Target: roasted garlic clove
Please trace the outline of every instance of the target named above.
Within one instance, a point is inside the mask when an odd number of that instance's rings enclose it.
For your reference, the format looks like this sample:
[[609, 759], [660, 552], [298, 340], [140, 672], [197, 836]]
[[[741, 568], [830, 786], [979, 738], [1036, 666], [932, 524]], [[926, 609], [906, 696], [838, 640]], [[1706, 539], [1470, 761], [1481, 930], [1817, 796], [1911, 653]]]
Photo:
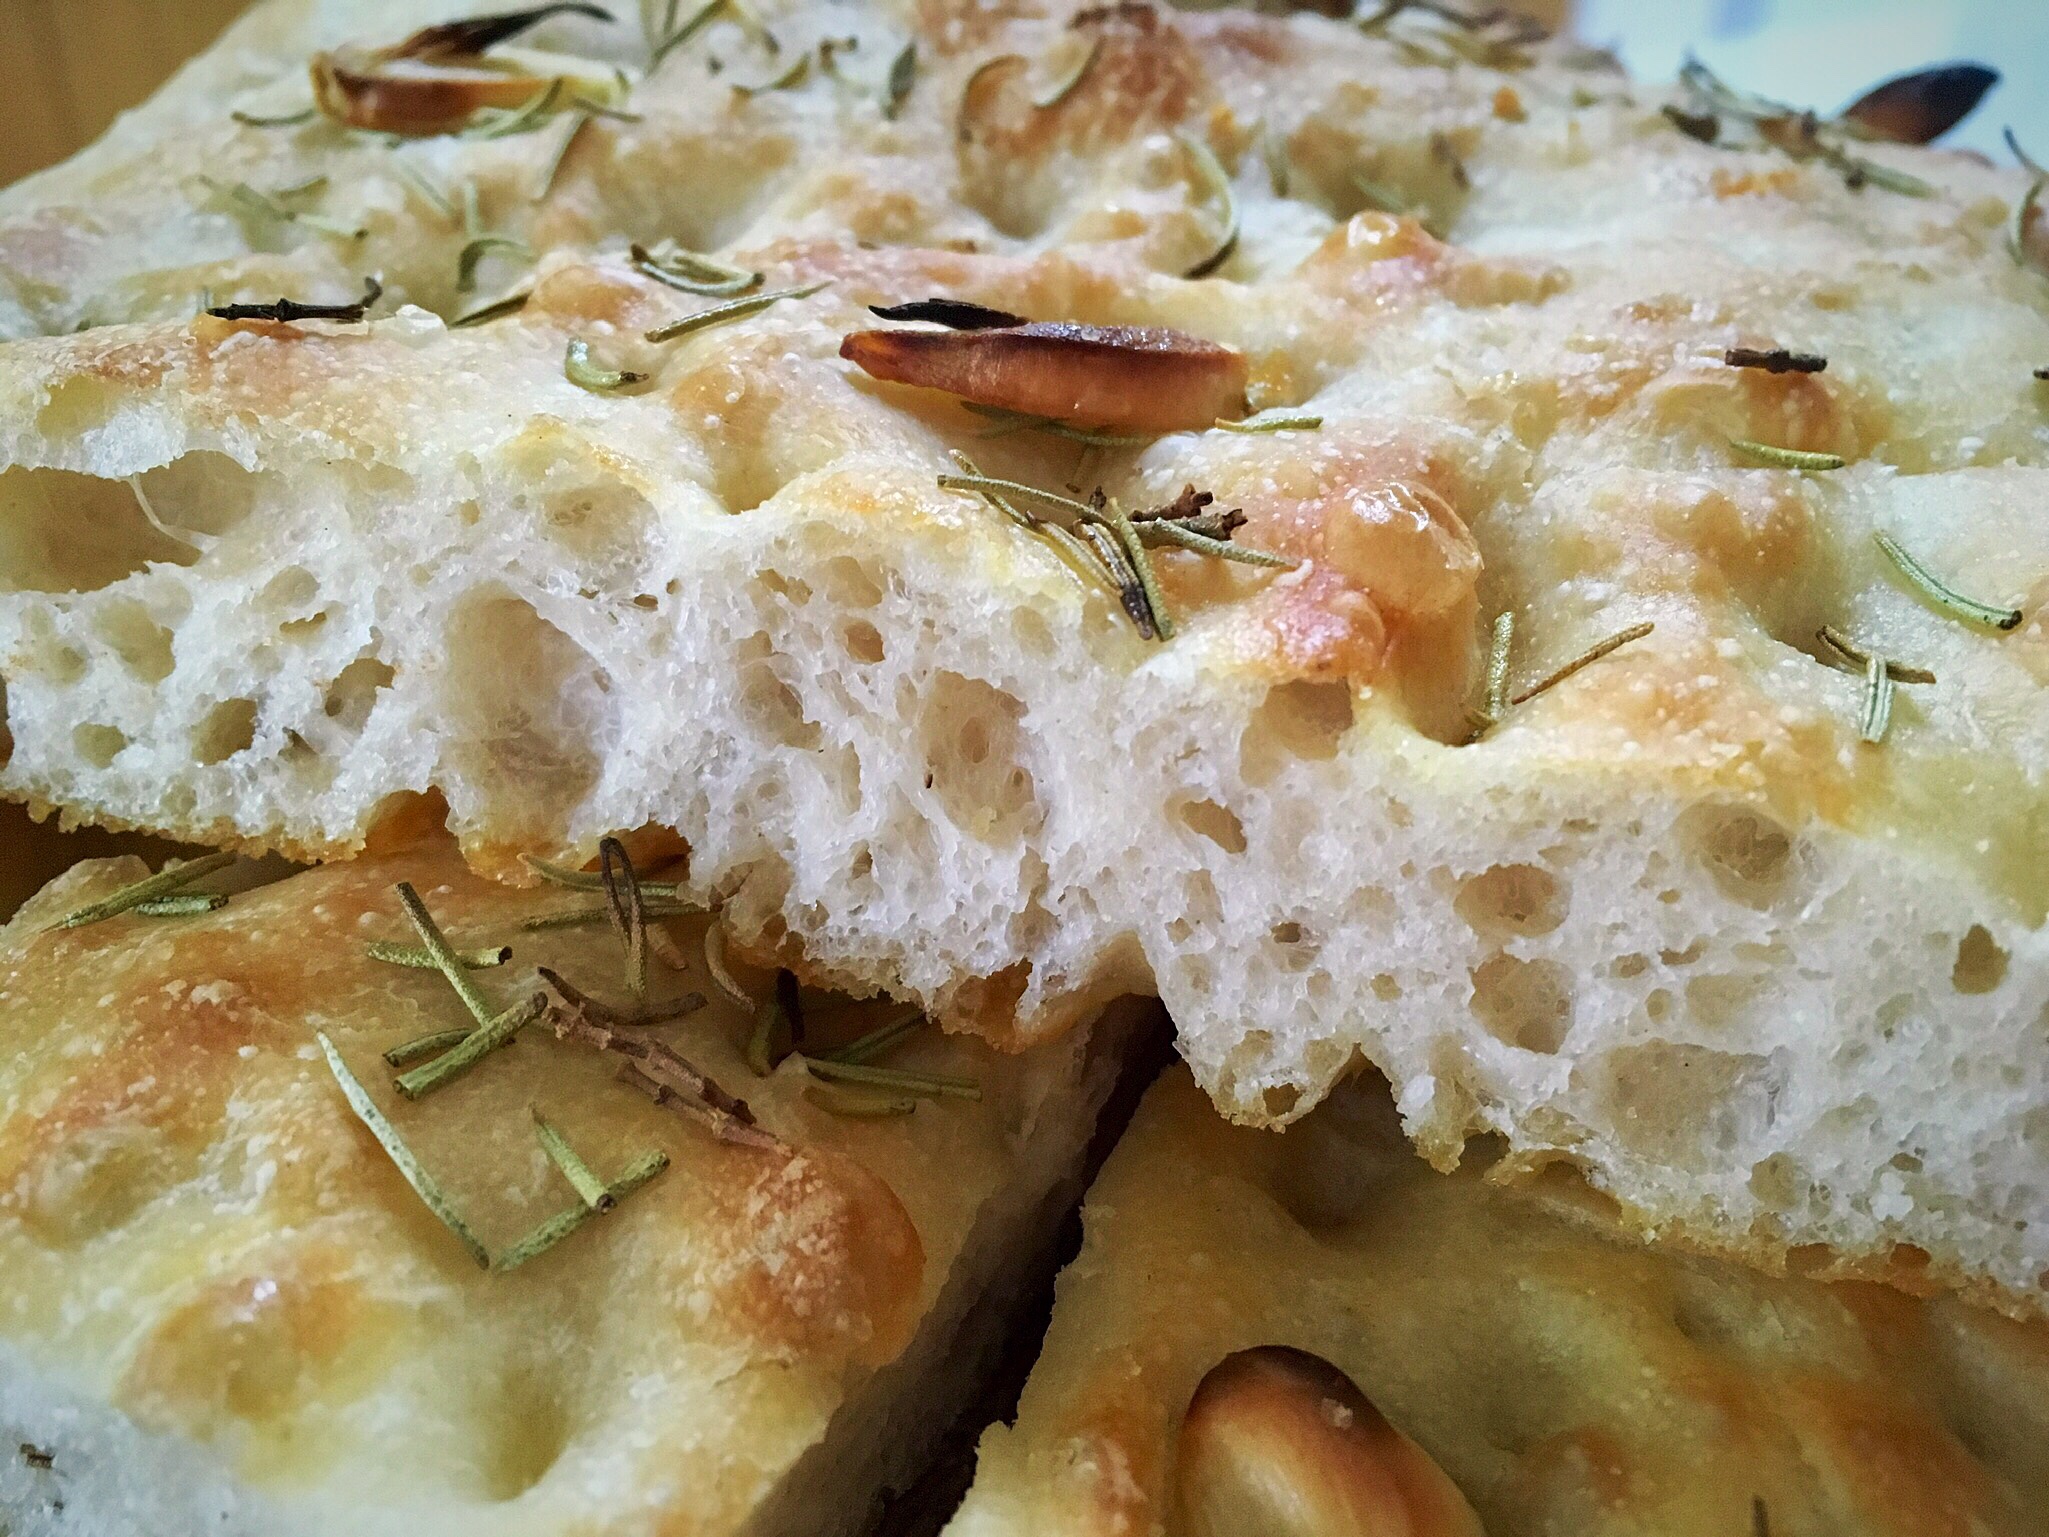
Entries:
[[1426, 1453], [1389, 1423], [1344, 1372], [1316, 1355], [1290, 1347], [1266, 1346], [1234, 1352], [1203, 1377], [1184, 1415], [1175, 1455], [1176, 1537], [1484, 1537], [1479, 1520], [1456, 1486]]
[[841, 354], [877, 379], [938, 389], [976, 403], [1109, 432], [1164, 433], [1208, 428], [1218, 418], [1242, 415], [1247, 374], [1246, 357], [1233, 349], [1165, 328], [1100, 327], [1066, 322], [1037, 322], [1011, 327], [971, 331], [872, 330], [852, 333], [843, 340]]
[[609, 12], [580, 0], [567, 0], [523, 11], [475, 17], [421, 29], [396, 44], [374, 49], [351, 45], [316, 54], [309, 60], [315, 99], [322, 113], [353, 128], [412, 136], [458, 132], [485, 110], [546, 112], [578, 101], [611, 106], [623, 95], [622, 76], [601, 62], [503, 48], [487, 57], [484, 52], [554, 15], [577, 14], [610, 21]]

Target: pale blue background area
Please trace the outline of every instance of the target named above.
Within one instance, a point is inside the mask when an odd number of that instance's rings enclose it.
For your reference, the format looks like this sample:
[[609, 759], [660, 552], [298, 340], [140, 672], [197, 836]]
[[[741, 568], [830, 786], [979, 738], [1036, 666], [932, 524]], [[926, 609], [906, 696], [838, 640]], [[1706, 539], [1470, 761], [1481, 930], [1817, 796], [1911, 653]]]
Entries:
[[1934, 63], [1971, 60], [1997, 69], [2003, 77], [1974, 114], [1944, 143], [1975, 148], [2008, 163], [1999, 130], [2008, 123], [2037, 160], [2049, 164], [2049, 0], [1576, 0], [1574, 32], [1590, 45], [1613, 45], [1633, 74], [1647, 81], [1671, 80], [1688, 48], [1732, 84], [1796, 104], [1833, 112], [1883, 78]]

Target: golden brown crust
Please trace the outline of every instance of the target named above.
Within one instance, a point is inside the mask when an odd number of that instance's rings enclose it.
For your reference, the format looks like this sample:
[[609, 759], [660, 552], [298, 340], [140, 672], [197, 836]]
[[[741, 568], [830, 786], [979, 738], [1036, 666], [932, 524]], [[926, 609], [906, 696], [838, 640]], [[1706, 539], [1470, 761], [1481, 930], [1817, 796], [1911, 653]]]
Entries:
[[[1061, 1282], [1053, 1327], [1014, 1424], [986, 1435], [977, 1480], [950, 1536], [1174, 1531], [1170, 1496], [1212, 1368], [1251, 1346], [1289, 1346], [1327, 1359], [1450, 1474], [1494, 1537], [1551, 1532], [1701, 1534], [1751, 1531], [1756, 1500], [1770, 1530], [2032, 1532], [2049, 1468], [2037, 1442], [2049, 1378], [2049, 1329], [1856, 1282], [1781, 1279], [1636, 1243], [1568, 1183], [1507, 1188], [1470, 1173], [1440, 1177], [1406, 1155], [1385, 1109], [1347, 1090], [1283, 1135], [1223, 1127], [1178, 1070], [1154, 1089], [1085, 1208], [1086, 1245]], [[1300, 1437], [1268, 1457], [1275, 1478], [1318, 1476]], [[1297, 1509], [1316, 1509], [1320, 1488], [1303, 1490]]]
[[[491, 998], [515, 998], [544, 963], [625, 1008], [620, 946], [604, 926], [528, 934], [521, 919], [597, 900], [561, 890], [516, 891], [477, 880], [444, 845], [319, 869], [239, 896], [217, 914], [179, 920], [126, 917], [53, 933], [45, 925], [138, 872], [133, 860], [81, 868], [41, 895], [0, 936], [0, 1025], [9, 1066], [0, 1093], [0, 1261], [9, 1301], [0, 1339], [54, 1377], [222, 1460], [254, 1490], [364, 1491], [373, 1466], [383, 1502], [451, 1515], [479, 1499], [504, 1499], [516, 1530], [736, 1530], [847, 1397], [902, 1352], [942, 1289], [982, 1205], [1016, 1181], [1024, 1127], [1039, 1113], [1040, 1067], [927, 1034], [891, 1057], [891, 1066], [974, 1074], [983, 1099], [927, 1103], [903, 1120], [840, 1120], [807, 1100], [797, 1062], [760, 1080], [740, 1060], [751, 1020], [721, 999], [698, 963], [682, 978], [655, 967], [658, 1000], [694, 987], [714, 1002], [657, 1033], [750, 1103], [781, 1145], [729, 1146], [614, 1080], [612, 1061], [533, 1027], [459, 1081], [413, 1104], [396, 1096], [379, 1051], [466, 1017], [443, 979], [366, 958], [368, 940], [412, 941], [392, 883], [412, 881], [457, 946], [510, 941], [514, 965], [472, 974]], [[575, 1198], [538, 1152], [529, 1109], [545, 1114], [605, 1179], [652, 1150], [672, 1166], [557, 1247], [509, 1274], [481, 1274], [346, 1106], [313, 1040], [325, 1031], [486, 1246], [497, 1253]], [[816, 1014], [812, 1049], [865, 1028], [874, 1010]], [[693, 956], [701, 921], [671, 925]]]

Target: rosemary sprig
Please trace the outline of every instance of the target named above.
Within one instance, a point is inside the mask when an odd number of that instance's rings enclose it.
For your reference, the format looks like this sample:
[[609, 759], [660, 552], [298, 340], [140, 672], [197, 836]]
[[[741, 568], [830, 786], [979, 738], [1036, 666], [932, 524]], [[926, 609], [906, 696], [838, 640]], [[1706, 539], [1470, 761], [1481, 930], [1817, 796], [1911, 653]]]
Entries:
[[491, 1052], [510, 1042], [519, 1032], [546, 1013], [547, 999], [537, 992], [466, 1034], [462, 1040], [444, 1053], [400, 1075], [394, 1082], [406, 1099], [421, 1099], [462, 1075]]
[[489, 1025], [501, 1012], [473, 981], [460, 958], [450, 946], [411, 883], [400, 881], [395, 888], [401, 905], [420, 936], [434, 969], [440, 972], [453, 988], [479, 1026]]
[[841, 53], [855, 51], [859, 45], [859, 38], [851, 35], [841, 38], [826, 37], [819, 41], [817, 51], [821, 73], [838, 84], [846, 85], [855, 83], [839, 68], [838, 58]]
[[268, 128], [295, 127], [311, 121], [318, 115], [316, 108], [309, 106], [296, 112], [272, 116], [259, 115], [239, 109], [232, 110], [229, 114], [232, 120], [245, 126]]
[[1047, 110], [1057, 106], [1074, 91], [1094, 68], [1104, 47], [1104, 37], [1098, 33], [1075, 65], [1057, 79], [1041, 94], [1033, 98], [1032, 105], [1038, 110]]
[[[944, 489], [967, 492], [997, 498], [1034, 501], [1079, 519], [1087, 519], [1094, 512], [1088, 505], [1065, 496], [1023, 483], [974, 473], [957, 475], [939, 475], [938, 484]], [[1007, 505], [1003, 510], [1012, 511]]]
[[237, 856], [231, 851], [221, 851], [165, 868], [156, 874], [117, 890], [106, 897], [78, 909], [49, 925], [45, 932], [86, 926], [141, 907], [146, 904], [180, 891], [186, 886], [233, 863]]
[[[541, 932], [611, 923], [611, 913], [606, 905], [569, 909], [556, 913], [536, 915], [522, 920], [521, 929], [527, 932]], [[668, 918], [694, 915], [701, 912], [701, 908], [687, 903], [649, 900], [644, 907], [648, 918]]]
[[588, 127], [594, 115], [639, 122], [638, 116], [618, 112], [578, 97], [577, 110], [570, 114], [568, 125], [555, 150], [545, 163], [542, 173], [535, 185], [533, 200], [539, 203], [549, 196], [574, 145]]
[[2020, 609], [1995, 606], [1962, 596], [1944, 583], [1888, 534], [1878, 530], [1874, 535], [1875, 542], [1896, 567], [1938, 608], [1961, 620], [2005, 631], [2018, 627], [2024, 616]]
[[581, 338], [571, 338], [566, 345], [564, 360], [564, 375], [572, 383], [590, 392], [601, 393], [619, 390], [645, 381], [648, 376], [645, 372], [604, 368], [592, 359], [588, 342]]
[[1733, 347], [1724, 351], [1723, 360], [1730, 367], [1760, 369], [1773, 374], [1790, 372], [1817, 373], [1826, 370], [1827, 360], [1823, 355], [1792, 351], [1782, 347], [1764, 349]]
[[538, 1138], [545, 1153], [572, 1186], [585, 1205], [594, 1211], [610, 1210], [616, 1203], [616, 1197], [606, 1184], [574, 1150], [562, 1133], [535, 1108], [530, 1107]]
[[490, 109], [477, 113], [463, 132], [464, 137], [494, 139], [513, 136], [534, 130], [556, 111], [564, 90], [565, 80], [559, 76], [552, 79], [546, 88], [517, 109], [494, 110]]
[[309, 212], [288, 207], [288, 202], [301, 197], [310, 197], [325, 189], [328, 179], [322, 175], [272, 194], [264, 194], [245, 182], [224, 183], [202, 174], [197, 179], [237, 217], [261, 224], [297, 225], [339, 238], [354, 241], [365, 237], [367, 229], [348, 227]]
[[[365, 950], [370, 959], [411, 969], [438, 969], [438, 961], [427, 948], [379, 940], [369, 942]], [[454, 952], [461, 965], [470, 969], [490, 969], [507, 964], [512, 954], [510, 946], [500, 946], [484, 949]]]
[[[1045, 520], [1011, 502], [998, 491], [978, 490], [983, 500], [1020, 527], [1046, 541], [1072, 573], [1088, 587], [1105, 586], [1105, 574], [1092, 555], [1089, 546], [1063, 525]], [[985, 480], [976, 464], [964, 453], [954, 449], [951, 456], [964, 475], [978, 481]], [[1118, 590], [1112, 579], [1108, 584], [1113, 596]]]
[[1511, 696], [1507, 702], [1510, 707], [1521, 705], [1554, 687], [1574, 674], [1625, 645], [1649, 635], [1654, 629], [1654, 624], [1646, 620], [1605, 638], [1573, 658], [1538, 682]]
[[2008, 250], [2017, 264], [2027, 266], [2026, 232], [2045, 187], [2049, 182], [2037, 177], [2016, 204], [2008, 229]]
[[1824, 123], [1813, 111], [1802, 111], [1787, 104], [1730, 87], [1698, 60], [1690, 56], [1680, 71], [1680, 81], [1707, 110], [1714, 132], [1699, 131], [1680, 115], [1667, 114], [1686, 131], [1710, 144], [1719, 139], [1719, 119], [1724, 114], [1746, 124], [1760, 139], [1798, 162], [1817, 158], [1841, 176], [1849, 190], [1856, 191], [1869, 183], [1906, 196], [1930, 197], [1936, 189], [1919, 178], [1848, 151], [1841, 143], [1847, 132], [1840, 123]]
[[808, 51], [797, 56], [796, 60], [781, 74], [759, 85], [749, 85], [739, 82], [732, 82], [732, 91], [744, 98], [751, 98], [763, 94], [792, 88], [801, 83], [808, 77], [812, 56]]
[[1214, 424], [1215, 429], [1244, 434], [1261, 434], [1294, 431], [1317, 430], [1323, 425], [1323, 416], [1314, 414], [1284, 414], [1271, 416], [1257, 416], [1235, 421], [1218, 417]]
[[468, 312], [448, 322], [450, 329], [463, 328], [483, 324], [518, 312], [524, 309], [531, 296], [530, 291], [522, 290]]
[[373, 275], [365, 279], [365, 292], [361, 298], [350, 303], [333, 305], [307, 304], [284, 297], [268, 303], [233, 303], [226, 305], [205, 307], [205, 314], [232, 322], [256, 320], [289, 323], [317, 319], [350, 323], [361, 322], [382, 295], [382, 283]]
[[1770, 467], [1812, 472], [1825, 471], [1843, 468], [1847, 462], [1841, 455], [1792, 449], [1739, 438], [1730, 438], [1730, 447], [1740, 454]]
[[895, 121], [914, 86], [917, 70], [917, 49], [914, 41], [906, 44], [893, 58], [886, 77], [882, 107], [882, 117], [887, 121]]
[[[1824, 625], [1817, 631], [1817, 637], [1824, 646], [1844, 661], [1859, 669], [1867, 668], [1873, 656], [1856, 645], [1841, 631], [1832, 626]], [[1935, 684], [1938, 677], [1932, 670], [1888, 659], [1885, 663], [1889, 677], [1896, 683]]]
[[1207, 143], [1193, 135], [1177, 134], [1177, 139], [1195, 166], [1201, 203], [1217, 207], [1223, 234], [1213, 250], [1183, 273], [1187, 279], [1204, 278], [1219, 269], [1236, 249], [1240, 236], [1240, 216], [1229, 175]]
[[1866, 663], [1864, 701], [1861, 709], [1859, 726], [1861, 741], [1874, 745], [1882, 742], [1889, 726], [1895, 689], [1895, 683], [1887, 662], [1873, 655]]
[[804, 1056], [799, 1059], [813, 1075], [830, 1081], [868, 1085], [923, 1097], [952, 1097], [978, 1101], [983, 1095], [976, 1080], [946, 1075], [929, 1074], [833, 1060], [823, 1057]]
[[704, 994], [694, 991], [686, 992], [658, 1006], [641, 1009], [630, 1015], [605, 1005], [576, 988], [551, 968], [537, 966], [536, 971], [550, 987], [558, 993], [566, 1006], [574, 1008], [584, 1018], [609, 1028], [640, 1028], [673, 1020], [695, 1012], [706, 1006]]
[[630, 992], [644, 1007], [648, 991], [648, 930], [645, 899], [627, 851], [618, 838], [608, 836], [600, 841], [601, 872], [608, 910], [625, 951], [625, 979]]
[[393, 1046], [382, 1053], [383, 1061], [395, 1068], [402, 1068], [430, 1057], [439, 1055], [464, 1040], [470, 1033], [468, 1029], [456, 1028], [433, 1032]]
[[1146, 435], [1113, 434], [1099, 429], [1075, 427], [1057, 419], [970, 401], [961, 400], [960, 405], [970, 413], [995, 422], [997, 426], [979, 435], [988, 438], [1005, 436], [1021, 431], [1035, 431], [1066, 440], [1096, 447], [1118, 447], [1142, 445], [1156, 441], [1158, 434]]
[[564, 1005], [551, 1013], [557, 1038], [576, 1041], [625, 1060], [624, 1081], [650, 1095], [659, 1105], [671, 1105], [698, 1120], [720, 1140], [763, 1149], [781, 1149], [781, 1140], [757, 1124], [746, 1102], [728, 1093], [667, 1044], [643, 1034], [627, 1034], [597, 1016], [591, 1002], [547, 968], [539, 968], [542, 979], [562, 997]]
[[654, 1151], [643, 1155], [605, 1189], [611, 1204], [599, 1209], [584, 1203], [568, 1209], [547, 1220], [491, 1260], [489, 1268], [495, 1273], [502, 1274], [514, 1270], [552, 1248], [595, 1217], [649, 1182], [669, 1166], [669, 1159], [665, 1153]]
[[785, 1056], [800, 1049], [804, 1042], [803, 1016], [797, 981], [794, 974], [786, 968], [778, 968], [772, 992], [756, 1004], [754, 1027], [746, 1047], [746, 1060], [758, 1076], [768, 1076]]
[[2049, 178], [2049, 167], [2037, 162], [2021, 145], [2011, 126], [2005, 126], [2002, 131], [2002, 136], [2007, 147], [2021, 167], [2037, 179]]
[[651, 249], [635, 244], [630, 247], [629, 256], [632, 265], [646, 276], [677, 290], [704, 297], [730, 297], [757, 287], [763, 280], [763, 273], [729, 265], [666, 240]]
[[1098, 511], [1116, 535], [1138, 579], [1154, 629], [1162, 642], [1170, 640], [1175, 632], [1173, 621], [1144, 542], [1115, 499], [1103, 499]]
[[816, 293], [828, 286], [824, 281], [804, 286], [771, 291], [716, 305], [646, 332], [645, 339], [652, 343], [666, 342], [705, 329], [752, 316], [785, 299], [800, 299]]
[[397, 1130], [346, 1065], [330, 1038], [323, 1032], [316, 1032], [316, 1040], [351, 1110], [368, 1129], [411, 1188], [434, 1215], [458, 1239], [480, 1268], [490, 1269], [491, 1256], [441, 1188], [413, 1154]]
[[781, 43], [746, 0], [727, 0], [727, 9], [733, 21], [747, 37], [771, 55], [780, 55]]
[[477, 269], [484, 257], [495, 249], [530, 261], [533, 256], [532, 248], [524, 241], [514, 237], [489, 232], [484, 229], [479, 209], [479, 193], [474, 181], [464, 183], [462, 189], [462, 222], [467, 239], [458, 256], [457, 291], [466, 294], [474, 287]]
[[1150, 520], [1134, 524], [1141, 542], [1149, 547], [1167, 546], [1180, 548], [1231, 562], [1273, 569], [1294, 569], [1299, 563], [1294, 559], [1216, 539], [1191, 530], [1179, 523], [1167, 520]]
[[1100, 564], [1122, 608], [1131, 620], [1141, 639], [1153, 640], [1158, 638], [1158, 632], [1146, 601], [1143, 587], [1124, 550], [1122, 543], [1111, 530], [1097, 523], [1082, 523], [1075, 533]]
[[670, 54], [687, 43], [726, 10], [729, 0], [709, 0], [679, 26], [674, 25], [675, 6], [671, 4], [668, 14], [672, 29], [651, 49], [648, 73], [652, 74]]
[[715, 921], [704, 930], [703, 951], [706, 970], [715, 987], [731, 1002], [751, 1013], [756, 1008], [756, 1001], [734, 978], [726, 962], [726, 944], [723, 926]]
[[227, 905], [229, 899], [226, 895], [215, 893], [202, 894], [184, 893], [155, 898], [137, 905], [133, 910], [137, 915], [162, 918], [199, 915], [217, 910]]
[[412, 165], [404, 155], [393, 155], [390, 160], [393, 170], [438, 213], [452, 224], [461, 222], [462, 214], [453, 201], [422, 172]]
[[892, 1049], [898, 1043], [923, 1027], [925, 1020], [923, 1013], [915, 1006], [910, 1006], [907, 1013], [898, 1018], [887, 1021], [837, 1049], [816, 1054], [816, 1059], [855, 1064], [868, 1062]]
[[[521, 861], [545, 882], [573, 890], [601, 893], [607, 888], [602, 872], [595, 872], [574, 868], [527, 854], [521, 854]], [[681, 889], [678, 883], [641, 880], [638, 884], [644, 897], [657, 904], [664, 902], [681, 902]]]
[[834, 1115], [854, 1119], [886, 1119], [912, 1114], [918, 1105], [915, 1097], [885, 1096], [877, 1093], [843, 1088], [828, 1083], [816, 1082], [806, 1085], [803, 1092], [807, 1100]]

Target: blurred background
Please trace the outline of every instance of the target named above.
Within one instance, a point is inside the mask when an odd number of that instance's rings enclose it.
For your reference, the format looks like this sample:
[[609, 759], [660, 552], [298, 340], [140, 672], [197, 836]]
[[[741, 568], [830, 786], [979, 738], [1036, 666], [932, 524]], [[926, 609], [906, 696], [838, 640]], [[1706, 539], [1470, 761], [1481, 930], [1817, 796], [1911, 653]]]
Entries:
[[[1725, 78], [1750, 90], [1829, 113], [1887, 76], [1938, 62], [1972, 59], [2000, 70], [2003, 80], [1950, 140], [2006, 161], [2000, 130], [2009, 124], [2038, 159], [2049, 160], [2049, 0], [1514, 0], [1553, 28], [1563, 21], [1586, 43], [1614, 49], [1633, 73], [1646, 80], [1669, 80], [1690, 49]], [[247, 0], [0, 0], [0, 97], [11, 104], [7, 129], [0, 137], [0, 186], [57, 161], [98, 136], [118, 112], [142, 100], [188, 56], [206, 46], [245, 5]], [[0, 920], [50, 874], [72, 860], [133, 849], [158, 862], [170, 846], [91, 830], [60, 837], [54, 821], [34, 825], [19, 806], [0, 805]], [[515, 8], [521, 0], [472, 0], [474, 12]], [[638, 0], [616, 0], [623, 15], [634, 13]], [[1484, 9], [1495, 0], [1461, 0], [1470, 9]]]

